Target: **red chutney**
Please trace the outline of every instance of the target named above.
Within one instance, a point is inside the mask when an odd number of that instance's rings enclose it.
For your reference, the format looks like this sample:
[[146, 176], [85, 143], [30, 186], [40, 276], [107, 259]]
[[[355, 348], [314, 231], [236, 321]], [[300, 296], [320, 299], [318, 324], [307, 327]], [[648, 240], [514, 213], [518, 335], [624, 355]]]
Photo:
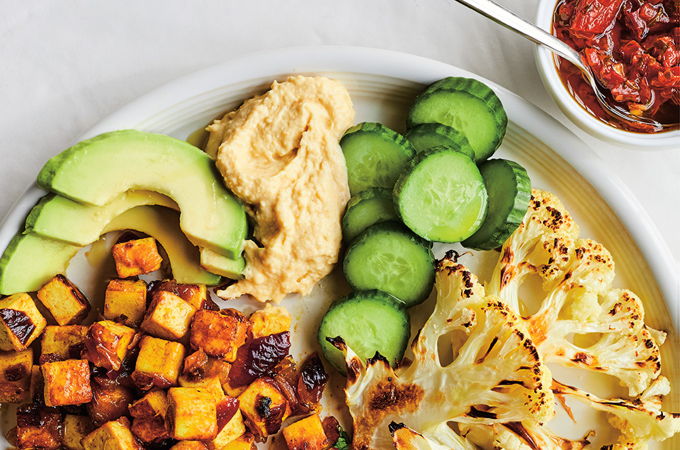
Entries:
[[554, 12], [553, 31], [556, 36], [581, 53], [583, 59], [590, 67], [611, 100], [638, 116], [651, 118], [667, 126], [657, 128], [644, 124], [615, 119], [600, 106], [590, 86], [582, 77], [580, 71], [561, 58], [557, 64], [561, 79], [582, 106], [599, 119], [617, 128], [644, 133], [652, 133], [680, 128], [680, 0], [561, 0]]

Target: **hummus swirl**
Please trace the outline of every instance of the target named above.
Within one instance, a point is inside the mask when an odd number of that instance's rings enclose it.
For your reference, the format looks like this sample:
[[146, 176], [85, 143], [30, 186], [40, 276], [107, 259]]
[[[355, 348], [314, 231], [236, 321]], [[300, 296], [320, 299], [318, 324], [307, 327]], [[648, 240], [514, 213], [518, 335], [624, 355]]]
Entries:
[[341, 83], [327, 78], [295, 76], [281, 83], [274, 82], [269, 91], [244, 103], [240, 108], [209, 126], [208, 153], [217, 148], [216, 162], [228, 188], [245, 203], [248, 212], [255, 224], [254, 237], [259, 243], [247, 241], [244, 248], [247, 264], [243, 279], [217, 293], [221, 298], [228, 299], [248, 294], [260, 301], [278, 302], [289, 293], [308, 294], [317, 282], [330, 272], [337, 261], [342, 238], [340, 220], [349, 196], [345, 162], [338, 140], [354, 121], [354, 109], [348, 92]]

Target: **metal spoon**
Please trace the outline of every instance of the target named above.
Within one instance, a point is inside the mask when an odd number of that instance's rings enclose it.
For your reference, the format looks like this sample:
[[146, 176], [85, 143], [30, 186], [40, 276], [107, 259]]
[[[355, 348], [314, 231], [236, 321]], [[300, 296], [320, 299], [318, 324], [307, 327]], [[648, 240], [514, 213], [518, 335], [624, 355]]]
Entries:
[[513, 14], [513, 13], [490, 0], [455, 0], [499, 24], [542, 46], [546, 47], [576, 66], [582, 73], [592, 88], [598, 101], [607, 113], [615, 117], [627, 121], [647, 124], [652, 126], [656, 129], [661, 129], [663, 125], [652, 119], [636, 116], [620, 106], [611, 104], [602, 92], [596, 79], [589, 67], [581, 59], [580, 54], [568, 45], [551, 34]]

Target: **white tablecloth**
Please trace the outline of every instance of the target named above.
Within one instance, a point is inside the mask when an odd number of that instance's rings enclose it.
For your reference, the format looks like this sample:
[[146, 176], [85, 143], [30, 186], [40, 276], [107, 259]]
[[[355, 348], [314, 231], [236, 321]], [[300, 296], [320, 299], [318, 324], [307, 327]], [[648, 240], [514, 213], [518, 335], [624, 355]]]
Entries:
[[[376, 47], [407, 52], [444, 61], [487, 77], [533, 102], [569, 125], [543, 88], [533, 61], [532, 44], [449, 0], [221, 0], [206, 1], [154, 0], [88, 0], [32, 1], [0, 0], [0, 193], [0, 217], [6, 213], [14, 201], [34, 179], [44, 161], [68, 145], [77, 136], [115, 110], [161, 84], [201, 68], [254, 51], [297, 45], [337, 44]], [[620, 149], [585, 136], [589, 145], [605, 162], [612, 172], [624, 180], [652, 217], [675, 255], [680, 255], [680, 151], [635, 151]], [[504, 4], [526, 18], [533, 18], [537, 0], [503, 0]]]

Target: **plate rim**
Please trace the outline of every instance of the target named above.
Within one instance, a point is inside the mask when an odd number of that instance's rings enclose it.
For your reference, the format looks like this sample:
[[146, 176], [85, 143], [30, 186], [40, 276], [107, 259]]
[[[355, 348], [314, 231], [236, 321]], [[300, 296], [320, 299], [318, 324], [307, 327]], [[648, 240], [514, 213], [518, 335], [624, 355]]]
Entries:
[[[241, 82], [260, 77], [272, 77], [285, 74], [312, 72], [356, 72], [393, 77], [426, 84], [449, 75], [474, 77], [492, 86], [504, 102], [510, 100], [519, 114], [511, 120], [524, 129], [531, 129], [531, 134], [546, 144], [586, 179], [615, 213], [648, 264], [671, 315], [675, 330], [680, 332], [680, 274], [676, 273], [677, 265], [670, 249], [654, 223], [632, 192], [579, 137], [545, 111], [499, 84], [453, 65], [432, 59], [403, 52], [366, 47], [344, 46], [299, 46], [256, 52], [234, 58], [180, 77], [156, 88], [109, 114], [75, 140], [76, 142], [103, 132], [127, 127], [119, 124], [138, 122], [189, 98], [228, 83]], [[31, 207], [45, 192], [34, 183], [14, 203], [0, 223], [0, 248], [4, 250], [10, 239], [17, 232]], [[532, 118], [541, 117], [541, 127], [531, 126]], [[552, 145], [559, 140], [560, 145]]]

